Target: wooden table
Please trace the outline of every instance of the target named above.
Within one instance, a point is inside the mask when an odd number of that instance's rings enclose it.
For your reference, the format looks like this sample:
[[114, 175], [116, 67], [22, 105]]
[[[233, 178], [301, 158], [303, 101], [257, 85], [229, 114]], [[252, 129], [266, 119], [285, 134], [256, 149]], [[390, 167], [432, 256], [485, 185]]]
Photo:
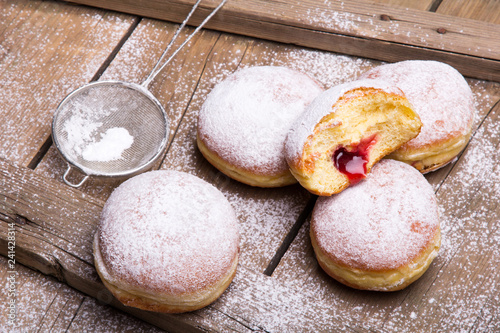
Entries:
[[[15, 309], [15, 331], [53, 332], [175, 331], [302, 332], [335, 331], [360, 332], [500, 332], [500, 300], [498, 268], [500, 264], [500, 118], [500, 2], [493, 0], [465, 1], [427, 1], [383, 0], [372, 2], [231, 0], [209, 26], [213, 30], [203, 30], [158, 77], [150, 89], [167, 109], [171, 124], [168, 149], [158, 168], [181, 170], [201, 177], [221, 189], [236, 210], [241, 225], [241, 258], [236, 278], [220, 299], [208, 307], [192, 313], [173, 315], [150, 313], [121, 306], [105, 289], [94, 271], [91, 244], [101, 207], [118, 182], [89, 181], [82, 189], [72, 189], [61, 181], [66, 166], [53, 146], [50, 134], [53, 111], [66, 94], [93, 80], [118, 79], [139, 83], [146, 77], [194, 1], [77, 1], [85, 6], [53, 1], [0, 0], [0, 246], [1, 306], [0, 327], [10, 329], [8, 314]], [[443, 242], [440, 254], [423, 277], [402, 292], [378, 293], [356, 291], [332, 281], [317, 265], [308, 236], [309, 214], [316, 199], [298, 185], [277, 189], [252, 188], [229, 179], [207, 163], [195, 146], [196, 113], [213, 86], [240, 67], [259, 65], [283, 65], [311, 74], [326, 87], [351, 80], [383, 61], [396, 61], [411, 58], [434, 59], [451, 63], [465, 74], [476, 98], [477, 113], [471, 143], [455, 163], [426, 176], [436, 191], [440, 207]], [[202, 11], [214, 6], [216, 1], [207, 1]]]

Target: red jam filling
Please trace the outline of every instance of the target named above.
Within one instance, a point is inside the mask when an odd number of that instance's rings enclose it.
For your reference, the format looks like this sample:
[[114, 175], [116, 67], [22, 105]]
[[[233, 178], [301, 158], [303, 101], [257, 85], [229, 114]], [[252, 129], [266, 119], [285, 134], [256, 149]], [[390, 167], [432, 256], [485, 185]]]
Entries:
[[347, 176], [351, 184], [354, 184], [365, 178], [367, 170], [366, 166], [369, 160], [369, 152], [370, 150], [376, 142], [376, 134], [364, 139], [360, 142], [352, 145], [348, 148], [344, 147], [339, 147], [332, 155], [335, 167], [342, 173]]

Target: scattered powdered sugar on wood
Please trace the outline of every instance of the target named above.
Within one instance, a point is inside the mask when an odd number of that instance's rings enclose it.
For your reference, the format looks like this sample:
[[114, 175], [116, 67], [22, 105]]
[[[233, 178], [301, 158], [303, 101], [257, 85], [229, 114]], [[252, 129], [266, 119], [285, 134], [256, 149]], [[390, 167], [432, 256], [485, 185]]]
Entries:
[[100, 80], [116, 80], [135, 83], [139, 84], [144, 81], [158, 60], [168, 43], [168, 38], [174, 29], [175, 25], [156, 20], [142, 19], [140, 23], [135, 29], [124, 45], [120, 49], [114, 60], [102, 75]]
[[[436, 278], [420, 303], [404, 303], [395, 310], [386, 324], [386, 328], [406, 332], [414, 332], [417, 327], [425, 327], [425, 331], [470, 332], [474, 327], [478, 331], [496, 332], [500, 327], [499, 316], [500, 295], [497, 290], [500, 282], [497, 272], [500, 262], [500, 224], [500, 213], [498, 204], [500, 200], [500, 164], [498, 151], [499, 147], [500, 125], [497, 105], [489, 116], [475, 134], [468, 147], [449, 177], [438, 190], [437, 194], [440, 205], [441, 224], [443, 237], [441, 252], [429, 274], [435, 274]], [[409, 323], [404, 315], [413, 310], [422, 320]], [[433, 317], [433, 321], [424, 321], [428, 317]]]
[[306, 49], [289, 46], [280, 45], [258, 44], [259, 48], [259, 52], [255, 54], [251, 54], [247, 55], [249, 63], [253, 65], [262, 65], [285, 66], [307, 74], [315, 79], [327, 89], [339, 84], [354, 80], [364, 72], [380, 62], [372, 60], [347, 56], [334, 53], [310, 49]]
[[[69, 330], [75, 331], [110, 332], [122, 331], [145, 332], [159, 332], [161, 331], [148, 324], [114, 309], [77, 291], [63, 283], [57, 281], [52, 277], [47, 276], [21, 265], [16, 265], [16, 318], [14, 327], [7, 324], [5, 316], [0, 317], [0, 326], [12, 333], [22, 333], [35, 327], [42, 331], [60, 332]], [[0, 263], [3, 267], [7, 268], [7, 259], [0, 256]], [[7, 291], [7, 288], [2, 285], [1, 291]]]
[[[453, 181], [445, 182], [439, 190], [437, 195], [442, 194], [440, 199], [443, 203], [444, 210], [443, 215], [447, 217], [445, 227], [450, 236], [455, 234], [458, 238], [448, 237], [453, 247], [459, 246], [455, 242], [461, 243], [462, 228], [469, 223], [472, 232], [476, 232], [474, 227], [488, 227], [498, 231], [499, 226], [491, 225], [483, 225], [481, 221], [487, 223], [495, 220], [491, 214], [498, 214], [497, 204], [500, 200], [500, 167], [498, 149], [499, 151], [500, 124], [498, 120], [498, 105], [495, 107], [497, 114], [490, 114], [488, 118], [477, 131], [452, 174]], [[479, 228], [480, 232], [484, 228]]]
[[228, 288], [228, 292], [222, 295], [218, 302], [214, 304], [219, 310], [233, 318], [238, 318], [249, 326], [250, 330], [270, 332], [294, 332], [301, 331], [352, 332], [348, 325], [335, 313], [323, 308], [324, 304], [318, 301], [316, 297], [298, 292], [289, 288], [275, 279], [246, 269], [242, 267], [237, 273], [232, 285]]
[[[230, 181], [227, 187], [221, 189], [234, 208], [241, 225], [241, 249], [240, 262], [248, 268], [264, 271], [272, 258], [283, 241], [283, 239], [296, 221], [305, 204], [307, 195], [305, 191], [293, 190], [293, 187], [287, 191], [282, 189], [276, 189], [265, 191], [269, 189], [255, 189], [255, 191], [244, 193], [239, 193], [228, 186], [235, 185], [235, 181]], [[243, 186], [239, 186], [241, 190]]]
[[[20, 162], [33, 155], [46, 140], [50, 132], [50, 122], [57, 105], [67, 94], [81, 85], [90, 81], [129, 26], [131, 20], [119, 14], [103, 15], [102, 10], [84, 11], [74, 6], [54, 3], [42, 3], [43, 10], [35, 6], [27, 6], [22, 3], [9, 5], [6, 14], [12, 19], [1, 22], [20, 28], [6, 30], [1, 43], [0, 86], [0, 105], [0, 118], [4, 119], [0, 143], [0, 155], [12, 161]], [[42, 24], [47, 20], [52, 20], [50, 25]], [[10, 16], [9, 12], [15, 12], [19, 15]], [[31, 15], [36, 11], [37, 15]]]
[[126, 332], [149, 333], [161, 333], [166, 332], [141, 320], [128, 315], [120, 311], [117, 311], [110, 307], [90, 297], [86, 297], [79, 305], [80, 307], [78, 312], [71, 323], [70, 331], [79, 332]]
[[[448, 38], [443, 34], [438, 34], [432, 25], [425, 24], [409, 15], [408, 8], [403, 12], [397, 9], [390, 16], [385, 14], [380, 15], [382, 9], [363, 8], [353, 3], [346, 6], [343, 2], [333, 1], [326, 1], [322, 4], [319, 4], [313, 8], [303, 9], [295, 13], [298, 22], [317, 30], [338, 35], [360, 37], [379, 40], [428, 47], [446, 50], [454, 50], [461, 49], [465, 52], [484, 53], [491, 53], [492, 49], [486, 40], [481, 41], [472, 47], [457, 44], [455, 39]], [[465, 30], [452, 25], [448, 28], [455, 33], [463, 35]]]

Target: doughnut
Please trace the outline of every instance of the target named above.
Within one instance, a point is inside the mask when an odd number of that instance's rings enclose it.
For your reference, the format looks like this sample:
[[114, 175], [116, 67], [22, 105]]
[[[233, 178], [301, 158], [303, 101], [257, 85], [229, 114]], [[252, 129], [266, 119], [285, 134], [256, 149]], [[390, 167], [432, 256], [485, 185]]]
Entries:
[[326, 196], [341, 192], [351, 184], [358, 182], [368, 174], [372, 166], [383, 157], [398, 148], [404, 143], [418, 135], [421, 125], [419, 118], [399, 88], [379, 80], [359, 80], [332, 87], [319, 95], [307, 108], [291, 127], [285, 141], [285, 157], [292, 173], [302, 186], [314, 194]]
[[430, 185], [419, 171], [407, 164], [396, 160], [384, 159], [374, 166], [371, 173], [361, 182], [334, 196], [326, 197], [319, 197], [313, 210], [310, 229], [311, 242], [319, 264], [326, 273], [343, 284], [358, 289], [380, 291], [393, 291], [402, 289], [418, 279], [427, 269], [438, 253], [441, 241], [437, 202], [435, 195]]
[[376, 67], [363, 74], [360, 78], [382, 79], [399, 87], [404, 93], [420, 117], [423, 124], [420, 134], [392, 153], [389, 157], [412, 165], [424, 174], [444, 166], [455, 159], [458, 154], [464, 149], [470, 139], [475, 111], [473, 95], [469, 86], [461, 74], [451, 66], [437, 61], [430, 61], [410, 60]]
[[239, 253], [239, 234], [236, 216], [232, 207], [222, 193], [210, 184], [194, 176], [182, 172], [162, 170], [148, 172], [129, 179], [116, 188], [104, 205], [98, 227], [94, 237], [93, 250], [96, 270], [105, 286], [117, 299], [125, 305], [155, 312], [178, 313], [197, 310], [215, 301], [229, 286], [236, 272]]
[[197, 144], [204, 157], [221, 172], [238, 181], [252, 186], [263, 187], [279, 187], [289, 185], [297, 182], [290, 173], [284, 155], [283, 143], [290, 126], [312, 100], [323, 90], [316, 81], [305, 74], [285, 67], [273, 66], [255, 66], [239, 70], [217, 84], [207, 97], [199, 113], [197, 131]]

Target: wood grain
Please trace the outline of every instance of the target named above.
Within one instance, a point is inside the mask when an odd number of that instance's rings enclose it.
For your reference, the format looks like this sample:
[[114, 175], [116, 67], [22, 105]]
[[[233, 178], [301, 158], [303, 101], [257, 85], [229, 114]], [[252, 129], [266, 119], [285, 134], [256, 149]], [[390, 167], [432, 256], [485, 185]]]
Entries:
[[125, 307], [113, 298], [101, 282], [93, 266], [92, 241], [103, 202], [55, 181], [38, 176], [32, 170], [12, 165], [0, 158], [0, 183], [2, 203], [0, 205], [0, 228], [2, 236], [0, 240], [1, 253], [6, 256], [7, 246], [6, 237], [9, 224], [14, 223], [16, 235], [16, 261], [45, 274], [50, 275], [78, 290], [100, 301], [160, 326], [164, 329], [176, 331], [195, 331], [193, 320], [176, 316], [164, 316], [158, 319], [156, 314]]
[[209, 54], [204, 69], [172, 144], [161, 167], [163, 169], [173, 169], [191, 173], [213, 184], [220, 189], [234, 207], [240, 223], [241, 247], [240, 265], [259, 272], [264, 272], [286, 235], [295, 223], [297, 219], [308, 200], [309, 194], [297, 185], [283, 188], [269, 189], [258, 188], [245, 185], [231, 179], [216, 169], [207, 162], [198, 150], [196, 144], [196, 128], [198, 112], [204, 100], [215, 84], [242, 66], [251, 64], [244, 62], [246, 58], [251, 58], [251, 54], [259, 54], [263, 50], [258, 48], [251, 48], [252, 42], [248, 39], [230, 35], [223, 35], [218, 40], [213, 49]]
[[105, 61], [113, 52], [115, 47], [124, 36], [135, 19], [127, 15], [113, 13], [50, 1], [22, 1], [13, 2], [1, 1], [0, 39], [0, 96], [2, 127], [0, 134], [0, 156], [27, 166], [35, 158], [50, 136], [50, 125], [53, 112], [64, 96], [81, 85], [90, 81]]
[[[211, 311], [210, 307], [194, 313], [182, 315], [162, 315], [125, 307], [115, 300], [103, 286], [93, 268], [91, 243], [103, 202], [92, 198], [78, 191], [52, 180], [37, 176], [35, 172], [29, 169], [12, 165], [0, 158], [0, 195], [3, 199], [0, 205], [1, 217], [0, 225], [1, 235], [7, 235], [8, 224], [14, 223], [16, 232], [16, 260], [30, 267], [52, 276], [74, 288], [105, 303], [141, 318], [159, 327], [175, 332], [186, 332], [197, 331], [196, 327], [210, 331], [215, 327], [238, 327], [237, 331], [244, 332], [261, 326], [291, 328], [298, 319], [305, 325], [312, 327], [327, 323], [335, 328], [345, 328], [344, 324], [329, 316], [321, 317], [326, 323], [319, 323], [314, 320], [322, 312], [312, 303], [306, 308], [307, 317], [299, 318], [299, 314], [305, 312], [301, 302], [308, 302], [307, 296], [297, 295], [290, 297], [282, 286], [264, 275], [240, 266], [234, 282], [225, 294], [211, 306], [219, 311], [219, 316], [204, 316], [204, 311]], [[6, 255], [6, 239], [2, 236], [0, 240], [1, 254]], [[59, 194], [58, 200], [52, 201], [54, 192]], [[287, 312], [289, 317], [277, 318]], [[248, 324], [242, 325], [240, 320]], [[72, 220], [69, 226], [67, 220]]]
[[414, 9], [425, 10], [429, 10], [432, 6], [435, 1], [435, 0], [416, 1], [410, 0], [372, 0], [368, 2], [376, 3], [387, 6], [388, 7], [398, 7]]
[[[41, 274], [18, 263], [15, 268], [17, 285], [16, 307], [17, 311], [16, 327], [21, 331], [36, 327], [42, 332], [80, 332], [85, 330], [96, 332], [121, 332], [126, 331], [159, 333], [161, 330], [140, 320], [108, 306], [103, 303], [76, 290], [52, 277]], [[0, 256], [0, 287], [0, 294], [3, 300], [8, 300], [7, 288], [5, 284], [8, 264], [6, 258]], [[2, 315], [0, 319], [0, 326], [4, 328], [10, 327], [7, 321], [7, 316]]]
[[[500, 37], [489, 32], [498, 30], [498, 25], [490, 23], [427, 12], [377, 4], [354, 1], [342, 2], [326, 2], [314, 0], [288, 2], [257, 0], [235, 0], [226, 4], [207, 26], [212, 29], [319, 49], [392, 62], [409, 59], [436, 59], [450, 64], [467, 76], [489, 80], [500, 81]], [[75, 2], [176, 22], [182, 22], [192, 2], [184, 0], [172, 0], [159, 3], [155, 2], [76, 0]], [[193, 17], [192, 24], [198, 24], [207, 12], [206, 8]]]
[[[203, 31], [150, 88], [169, 109], [172, 124], [171, 145], [161, 167], [181, 170], [195, 174], [215, 185], [228, 196], [238, 212], [243, 232], [243, 255], [236, 279], [220, 300], [205, 309], [178, 316], [155, 314], [124, 307], [111, 297], [98, 279], [92, 264], [91, 237], [104, 201], [117, 183], [92, 182], [80, 192], [60, 183], [65, 164], [52, 147], [34, 172], [22, 166], [35, 167], [49, 145], [50, 119], [54, 107], [67, 92], [93, 79], [121, 79], [139, 82], [146, 76], [175, 30], [176, 24], [140, 18], [58, 2], [21, 0], [0, 2], [0, 101], [9, 108], [0, 110], [0, 118], [11, 124], [0, 131], [0, 253], [6, 255], [7, 224], [14, 223], [16, 227], [20, 301], [19, 329], [83, 331], [160, 331], [147, 324], [131, 319], [127, 313], [172, 332], [206, 331], [275, 332], [300, 330], [361, 332], [414, 331], [445, 329], [449, 331], [493, 332], [500, 330], [500, 305], [496, 269], [500, 264], [498, 218], [498, 174], [498, 107], [490, 109], [500, 97], [500, 84], [492, 82], [469, 80], [479, 105], [475, 136], [465, 153], [457, 163], [428, 176], [442, 202], [443, 226], [446, 239], [441, 254], [424, 277], [405, 291], [389, 295], [353, 291], [329, 279], [318, 267], [308, 240], [308, 221], [303, 226], [299, 216], [307, 213], [308, 194], [297, 187], [267, 191], [251, 188], [230, 180], [207, 163], [196, 149], [193, 133], [198, 108], [214, 84], [241, 67], [256, 65], [284, 65], [308, 73], [326, 87], [352, 79], [380, 62], [212, 31]], [[381, 5], [368, 4], [368, 9], [381, 9], [370, 14], [362, 8], [364, 3], [345, 1], [342, 9], [321, 1], [316, 13], [328, 36], [321, 47], [383, 59], [401, 43], [401, 50], [390, 59], [397, 59], [410, 51], [403, 32], [394, 30], [396, 26], [411, 27], [412, 38], [435, 32], [432, 18], [446, 18], [459, 28], [461, 20], [454, 21], [449, 16], [460, 16], [496, 23], [494, 2], [486, 0], [460, 7], [460, 1], [451, 2], [444, 0], [436, 15], [408, 11]], [[272, 0], [258, 8], [262, 1], [247, 1], [251, 9], [239, 24], [257, 36], [267, 29], [267, 38], [305, 45], [311, 23], [298, 16], [310, 4], [317, 3], [310, 0], [290, 6]], [[456, 61], [452, 44], [450, 49], [415, 47], [410, 56]], [[171, 6], [173, 20], [182, 19], [193, 1], [137, 2], [133, 6]], [[322, 9], [347, 21], [344, 27], [327, 27]], [[229, 11], [213, 23], [233, 24], [242, 14]], [[5, 296], [6, 259], [0, 258], [1, 296]], [[482, 29], [481, 24], [465, 19], [465, 27], [477, 35]], [[369, 16], [389, 20], [369, 32]], [[426, 2], [389, 1], [391, 5], [420, 6]], [[282, 10], [261, 18], [258, 12], [267, 8]], [[290, 28], [287, 12], [297, 11], [292, 18], [298, 25]], [[479, 71], [496, 68], [486, 61]], [[275, 270], [268, 270], [273, 259], [280, 263]], [[377, 38], [385, 34], [392, 35], [386, 43]], [[284, 257], [275, 253], [284, 247], [287, 251]], [[22, 263], [49, 276], [25, 268]], [[243, 1], [235, 1], [236, 6], [247, 6]], [[333, 47], [330, 35], [336, 35]], [[128, 2], [114, 1], [120, 6]]]
[[500, 24], [500, 3], [495, 0], [479, 0], [475, 1], [457, 0], [443, 0], [437, 11], [439, 13], [460, 17], [469, 18], [497, 24]]

